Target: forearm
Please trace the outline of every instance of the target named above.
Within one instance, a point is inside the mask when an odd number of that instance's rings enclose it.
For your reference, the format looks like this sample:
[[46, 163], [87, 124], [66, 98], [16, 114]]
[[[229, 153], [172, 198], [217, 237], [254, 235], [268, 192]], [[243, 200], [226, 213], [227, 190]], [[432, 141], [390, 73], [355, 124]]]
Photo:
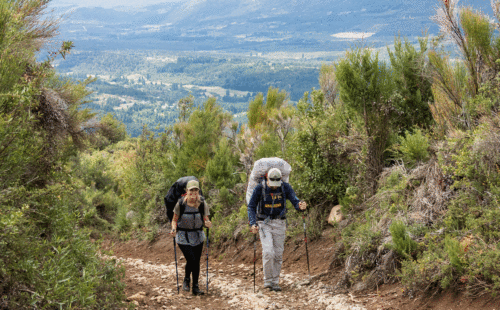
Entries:
[[256, 223], [256, 214], [257, 206], [259, 202], [261, 199], [262, 186], [258, 184], [256, 188], [255, 188], [247, 207], [247, 212], [250, 226], [251, 225], [255, 225]]
[[171, 224], [171, 228], [174, 230], [176, 230], [177, 226], [177, 224], [179, 217], [178, 215], [174, 213], [173, 218]]
[[249, 223], [249, 225], [256, 225], [256, 210], [250, 206], [248, 206], [247, 211]]
[[286, 195], [286, 199], [288, 199], [292, 204], [297, 211], [302, 211], [299, 207], [300, 200], [297, 198], [295, 193], [292, 187], [288, 185], [285, 187]]

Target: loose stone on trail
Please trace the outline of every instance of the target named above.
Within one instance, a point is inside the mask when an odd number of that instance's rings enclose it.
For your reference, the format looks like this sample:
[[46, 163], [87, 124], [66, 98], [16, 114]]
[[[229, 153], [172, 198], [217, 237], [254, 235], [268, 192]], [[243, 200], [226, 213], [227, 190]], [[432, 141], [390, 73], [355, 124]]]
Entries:
[[311, 284], [311, 280], [309, 279], [305, 279], [305, 280], [298, 282], [297, 285], [302, 286], [306, 286]]
[[[139, 308], [139, 304], [147, 309], [187, 309], [185, 304], [191, 304], [190, 309], [215, 309], [211, 306], [207, 308], [208, 303], [217, 303], [217, 309], [235, 309], [239, 310], [246, 309], [264, 310], [279, 309], [302, 309], [351, 310], [364, 310], [366, 309], [345, 295], [331, 295], [319, 289], [325, 285], [318, 278], [311, 279], [294, 273], [283, 273], [280, 281], [283, 291], [279, 292], [270, 291], [262, 287], [262, 279], [257, 280], [257, 293], [253, 289], [253, 279], [244, 279], [242, 274], [249, 274], [249, 268], [243, 264], [236, 266], [229, 265], [225, 266], [215, 263], [214, 274], [210, 274], [209, 293], [202, 297], [198, 296], [193, 297], [190, 292], [183, 292], [177, 294], [175, 264], [150, 264], [138, 259], [126, 258], [120, 258], [112, 256], [100, 255], [107, 260], [115, 259], [118, 264], [122, 264], [127, 270], [129, 279], [142, 287], [141, 291], [130, 296], [127, 300]], [[205, 287], [205, 278], [200, 277], [200, 287]], [[182, 280], [183, 274], [182, 267], [178, 275]], [[159, 281], [165, 284], [158, 285]], [[218, 269], [222, 267], [227, 270]], [[147, 297], [149, 292], [151, 296]]]

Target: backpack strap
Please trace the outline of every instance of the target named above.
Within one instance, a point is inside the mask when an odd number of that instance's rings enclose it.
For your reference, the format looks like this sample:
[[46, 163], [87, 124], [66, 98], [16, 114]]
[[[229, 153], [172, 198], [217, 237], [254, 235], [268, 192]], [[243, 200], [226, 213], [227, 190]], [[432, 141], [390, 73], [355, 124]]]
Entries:
[[184, 202], [184, 197], [181, 197], [178, 201], [180, 209], [179, 220], [185, 212], [185, 208], [186, 206]]
[[[186, 206], [186, 202], [184, 201], [185, 195], [184, 195], [179, 199], [178, 204], [179, 202], [180, 212], [179, 219], [181, 218], [183, 214], [198, 214], [198, 212], [201, 216], [202, 222], [204, 217], [205, 210], [204, 205], [205, 207], [205, 202], [204, 197], [200, 197], [201, 202], [199, 206], [197, 211], [186, 212], [185, 210]], [[182, 231], [198, 231], [203, 230], [203, 224], [202, 227], [197, 229], [193, 229], [179, 228], [178, 226], [177, 230]]]
[[[265, 189], [266, 183], [263, 179], [262, 184], [262, 189], [261, 200], [258, 205], [257, 208], [257, 213], [256, 215], [257, 219], [263, 219], [267, 218], [263, 215], [262, 208], [265, 202]], [[280, 187], [282, 192], [283, 205], [283, 209], [278, 216], [280, 218], [286, 215], [287, 210], [286, 207], [286, 194], [284, 188], [284, 183], [282, 182]]]
[[179, 200], [178, 202], [180, 207], [180, 212], [179, 219], [184, 213], [189, 214], [200, 213], [202, 217], [202, 221], [204, 216], [205, 210], [204, 205], [205, 207], [205, 201], [204, 197], [201, 196], [200, 198], [201, 202], [199, 207], [198, 208], [198, 212], [185, 212], [186, 204], [184, 200], [185, 196], [184, 194]]
[[257, 207], [257, 213], [256, 215], [257, 219], [262, 219], [264, 218], [263, 214], [262, 209], [264, 203], [265, 197], [265, 188], [266, 184], [263, 178], [261, 185], [262, 183], [262, 188], [261, 199], [258, 204]]
[[284, 184], [282, 180], [281, 185], [282, 194], [283, 202], [283, 209], [279, 216], [281, 217], [285, 216], [287, 211], [286, 206], [286, 194], [284, 188]]

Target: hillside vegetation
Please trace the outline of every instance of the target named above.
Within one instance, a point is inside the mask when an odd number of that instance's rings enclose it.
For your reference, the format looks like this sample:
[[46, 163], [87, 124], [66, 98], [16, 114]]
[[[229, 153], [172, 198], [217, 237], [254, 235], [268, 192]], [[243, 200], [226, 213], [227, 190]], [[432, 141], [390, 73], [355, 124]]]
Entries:
[[[331, 259], [331, 269], [342, 267], [343, 273], [335, 288], [340, 291], [374, 289], [380, 284], [399, 280], [411, 295], [420, 292], [461, 291], [473, 297], [498, 294], [500, 286], [500, 202], [500, 131], [499, 106], [500, 38], [496, 26], [500, 16], [500, 2], [494, 4], [495, 17], [487, 17], [471, 8], [457, 8], [454, 1], [440, 1], [436, 19], [444, 35], [434, 39], [422, 38], [418, 47], [397, 36], [388, 61], [380, 61], [377, 51], [362, 47], [350, 49], [343, 58], [322, 67], [318, 76], [320, 87], [304, 94], [296, 106], [290, 104], [288, 92], [272, 87], [250, 99], [247, 112], [248, 123], [241, 126], [211, 97], [197, 107], [191, 95], [178, 101], [177, 122], [158, 134], [145, 127], [138, 138], [127, 137], [125, 126], [109, 114], [98, 120], [90, 110], [80, 108], [88, 94], [88, 80], [77, 83], [58, 77], [51, 65], [54, 59], [71, 53], [72, 42], [66, 42], [44, 62], [35, 61], [35, 53], [53, 36], [58, 21], [40, 18], [45, 1], [0, 1], [0, 182], [0, 309], [117, 308], [123, 299], [122, 270], [98, 258], [95, 240], [103, 234], [114, 234], [123, 240], [138, 238], [154, 240], [167, 221], [162, 199], [173, 182], [181, 176], [194, 175], [200, 179], [210, 205], [213, 225], [210, 235], [216, 245], [250, 238], [244, 201], [247, 177], [256, 159], [275, 156], [286, 159], [293, 169], [290, 180], [299, 198], [308, 201], [308, 235], [314, 238], [321, 234], [331, 207], [340, 204], [346, 219], [336, 224], [332, 243], [337, 253]], [[301, 232], [301, 220], [296, 212], [288, 212], [289, 237]], [[452, 41], [461, 57], [453, 60], [442, 46], [446, 39]]]
[[121, 306], [123, 297], [123, 285], [119, 282], [124, 273], [111, 262], [103, 262], [96, 254], [97, 247], [89, 238], [90, 230], [83, 227], [81, 210], [85, 203], [80, 192], [82, 187], [72, 176], [69, 164], [71, 159], [82, 149], [98, 140], [107, 140], [112, 137], [113, 128], [104, 123], [93, 121], [91, 111], [79, 109], [88, 94], [86, 87], [90, 80], [75, 83], [60, 79], [50, 65], [54, 57], [64, 57], [71, 50], [72, 42], [63, 42], [61, 48], [51, 53], [47, 61], [37, 62], [34, 55], [55, 36], [58, 20], [41, 17], [47, 1], [0, 1], [0, 250], [0, 309], [110, 308]]

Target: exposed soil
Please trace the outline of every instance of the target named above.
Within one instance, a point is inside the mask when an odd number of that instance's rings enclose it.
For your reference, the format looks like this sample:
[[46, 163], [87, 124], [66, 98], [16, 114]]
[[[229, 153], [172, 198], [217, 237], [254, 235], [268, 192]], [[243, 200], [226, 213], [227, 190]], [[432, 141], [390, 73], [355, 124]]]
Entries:
[[[119, 242], [108, 239], [103, 242], [103, 249], [110, 252], [110, 256], [122, 262], [126, 269], [126, 293], [130, 302], [136, 304], [138, 309], [287, 309], [403, 309], [431, 309], [442, 310], [469, 309], [500, 310], [500, 299], [469, 299], [465, 296], [448, 293], [432, 296], [403, 296], [403, 288], [400, 284], [384, 285], [372, 292], [337, 294], [333, 293], [333, 288], [338, 281], [337, 276], [340, 272], [328, 271], [334, 250], [333, 230], [326, 230], [321, 238], [308, 244], [311, 279], [308, 275], [306, 252], [303, 239], [287, 240], [285, 247], [284, 260], [281, 281], [282, 292], [273, 292], [263, 288], [261, 247], [257, 240], [256, 285], [254, 294], [253, 269], [254, 248], [252, 241], [242, 240], [228, 242], [224, 247], [210, 247], [208, 260], [209, 272], [209, 281], [208, 294], [196, 296], [182, 290], [177, 294], [175, 263], [172, 237], [163, 232], [153, 242], [133, 240], [126, 242]], [[200, 287], [206, 291], [207, 260], [205, 249], [201, 261]], [[178, 274], [180, 287], [184, 274], [185, 260], [177, 247]]]

